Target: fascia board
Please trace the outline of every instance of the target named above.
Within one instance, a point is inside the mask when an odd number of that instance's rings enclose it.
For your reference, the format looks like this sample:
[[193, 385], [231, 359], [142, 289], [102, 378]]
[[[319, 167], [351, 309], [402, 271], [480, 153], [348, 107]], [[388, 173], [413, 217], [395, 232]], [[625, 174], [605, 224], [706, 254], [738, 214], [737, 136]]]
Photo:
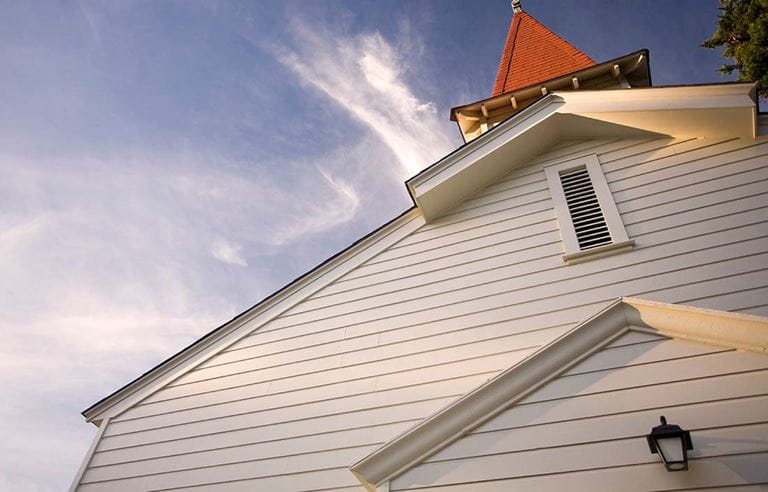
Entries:
[[[730, 137], [754, 137], [756, 133], [756, 118], [755, 83], [698, 86], [553, 92], [482, 136], [405, 182], [410, 194], [428, 222], [460, 203], [463, 199], [507, 173], [567, 130], [567, 124], [558, 120], [557, 114], [582, 116], [612, 124], [618, 128], [633, 128], [639, 131], [664, 135], [709, 137], [720, 135]], [[514, 158], [499, 159], [499, 149], [514, 141]]]
[[105, 418], [113, 418], [159, 389], [243, 338], [276, 317], [417, 229], [425, 223], [418, 209], [414, 208], [358, 242], [304, 276], [291, 283], [273, 295], [238, 316], [106, 398], [88, 408], [82, 413], [88, 422], [97, 422]]
[[768, 354], [768, 318], [759, 316], [656, 302], [633, 298], [624, 298], [626, 315], [630, 324], [652, 330], [664, 336], [728, 348], [760, 353]]
[[598, 113], [579, 113], [573, 115], [597, 122], [601, 122], [620, 128], [631, 128], [635, 130], [678, 138], [755, 138], [756, 132], [753, 108], [745, 107], [724, 107], [722, 108], [700, 108], [696, 109], [682, 108], [663, 110], [602, 112]]
[[746, 95], [719, 95], [710, 97], [690, 96], [681, 95], [680, 97], [647, 98], [609, 97], [597, 100], [590, 100], [593, 98], [573, 99], [568, 100], [560, 112], [577, 114], [582, 113], [605, 113], [639, 111], [664, 111], [686, 109], [753, 108], [755, 103]]
[[566, 103], [557, 111], [563, 114], [570, 114], [623, 127], [677, 137], [742, 138], [753, 138], [757, 135], [755, 89], [754, 84], [726, 84], [706, 86], [658, 88], [603, 91], [568, 92], [559, 94]]
[[529, 129], [556, 112], [556, 109], [562, 106], [563, 100], [550, 95], [528, 107], [524, 113], [519, 113], [503, 123], [480, 139], [475, 140], [457, 151], [444, 158], [420, 173], [406, 181], [407, 187], [415, 193], [428, 191], [463, 169], [470, 166], [476, 161], [505, 143], [509, 140]]
[[601, 91], [578, 91], [554, 92], [566, 102], [559, 111], [565, 113], [587, 113], [689, 109], [726, 108], [753, 108], [756, 104], [754, 97], [754, 84], [725, 84], [721, 85], [686, 87], [649, 88], [620, 89]]
[[645, 71], [649, 72], [648, 65], [649, 51], [644, 49], [611, 60], [605, 61], [565, 75], [539, 82], [533, 85], [471, 103], [451, 108], [450, 113], [450, 119], [456, 122], [456, 114], [464, 110], [479, 110], [480, 105], [484, 104], [491, 110], [508, 105], [510, 97], [514, 97], [521, 101], [539, 95], [542, 87], [547, 87], [552, 93], [564, 84], [570, 86], [574, 77], [579, 79], [582, 84], [611, 71], [613, 65], [618, 64], [621, 68], [622, 74], [629, 74], [644, 65]]
[[558, 108], [563, 104], [559, 97], [547, 96], [526, 109], [525, 113], [520, 113], [501, 124], [490, 132], [448, 156], [406, 182], [407, 187], [414, 201], [428, 221], [460, 202], [464, 198], [478, 189], [507, 173], [514, 168], [514, 162], [510, 161], [501, 165], [491, 158], [499, 149], [511, 141], [515, 140], [515, 155], [522, 157], [533, 154], [541, 148], [542, 139], [534, 136], [535, 130], [556, 113]]
[[378, 483], [393, 479], [497, 415], [620, 336], [630, 330], [648, 331], [671, 337], [728, 348], [768, 354], [768, 318], [643, 300], [634, 298], [620, 298], [554, 341], [421, 422], [350, 467], [352, 471], [369, 490], [375, 490]]

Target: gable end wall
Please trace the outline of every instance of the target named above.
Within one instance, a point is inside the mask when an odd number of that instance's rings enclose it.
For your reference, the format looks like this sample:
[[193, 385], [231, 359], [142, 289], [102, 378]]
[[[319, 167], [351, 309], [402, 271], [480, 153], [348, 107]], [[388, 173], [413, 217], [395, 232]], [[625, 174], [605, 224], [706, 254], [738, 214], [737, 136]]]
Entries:
[[[229, 348], [109, 421], [77, 491], [182, 490], [205, 485], [207, 490], [363, 490], [347, 467], [433, 412], [529, 354], [621, 295], [767, 316], [768, 223], [768, 146], [765, 141], [657, 139], [563, 142], [441, 218], [426, 225]], [[636, 240], [636, 250], [572, 266], [563, 264], [560, 237], [543, 171], [545, 165], [592, 153], [597, 155], [630, 238]]]

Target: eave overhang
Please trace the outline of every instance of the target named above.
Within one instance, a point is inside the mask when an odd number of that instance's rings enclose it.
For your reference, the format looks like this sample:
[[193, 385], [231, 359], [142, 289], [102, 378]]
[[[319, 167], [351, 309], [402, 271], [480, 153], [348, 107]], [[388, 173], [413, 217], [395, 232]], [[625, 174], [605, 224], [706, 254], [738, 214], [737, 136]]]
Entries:
[[644, 49], [564, 75], [547, 80], [525, 87], [475, 102], [455, 107], [450, 110], [450, 119], [457, 122], [463, 135], [468, 132], [471, 126], [476, 125], [478, 121], [485, 120], [493, 121], [497, 115], [508, 116], [512, 112], [525, 107], [533, 100], [544, 94], [556, 91], [576, 90], [581, 86], [588, 85], [590, 81], [608, 75], [616, 78], [623, 77], [631, 87], [647, 87], [651, 85], [649, 58], [649, 51]]
[[675, 137], [752, 138], [756, 137], [757, 121], [756, 83], [729, 83], [693, 86], [555, 92], [550, 93], [407, 181], [406, 185], [413, 200], [427, 221], [431, 221], [486, 186], [494, 182], [559, 140], [566, 139], [613, 137], [633, 138], [655, 136]]
[[768, 318], [648, 301], [632, 298], [619, 298], [604, 309], [536, 352], [421, 422], [350, 467], [355, 475], [368, 490], [376, 491], [379, 485], [396, 477], [499, 414], [628, 331], [640, 331], [727, 348], [768, 354]]

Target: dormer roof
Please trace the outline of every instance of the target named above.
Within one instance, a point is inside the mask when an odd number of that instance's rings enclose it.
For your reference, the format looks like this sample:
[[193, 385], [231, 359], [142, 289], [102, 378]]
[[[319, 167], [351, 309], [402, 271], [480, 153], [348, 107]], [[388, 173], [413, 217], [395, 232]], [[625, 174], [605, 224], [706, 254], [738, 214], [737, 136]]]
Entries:
[[524, 11], [518, 11], [513, 15], [500, 61], [492, 96], [496, 96], [580, 70], [596, 64], [592, 59], [546, 27]]

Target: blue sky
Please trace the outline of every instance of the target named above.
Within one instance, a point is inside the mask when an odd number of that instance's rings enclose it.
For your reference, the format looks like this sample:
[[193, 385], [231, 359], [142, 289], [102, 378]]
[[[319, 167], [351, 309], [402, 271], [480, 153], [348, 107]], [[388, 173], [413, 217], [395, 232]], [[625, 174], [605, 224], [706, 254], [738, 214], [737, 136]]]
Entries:
[[[0, 490], [57, 491], [67, 488], [96, 428], [83, 422], [80, 411], [410, 206], [402, 181], [460, 144], [459, 132], [448, 120], [448, 108], [489, 96], [511, 12], [508, 1], [260, 1], [236, 2], [109, 1], [31, 2], [20, 0], [0, 4], [0, 293], [0, 431]], [[655, 85], [721, 81], [719, 53], [697, 47], [714, 29], [717, 5], [715, 0], [523, 0], [524, 9], [599, 62], [643, 48], [649, 48]]]

